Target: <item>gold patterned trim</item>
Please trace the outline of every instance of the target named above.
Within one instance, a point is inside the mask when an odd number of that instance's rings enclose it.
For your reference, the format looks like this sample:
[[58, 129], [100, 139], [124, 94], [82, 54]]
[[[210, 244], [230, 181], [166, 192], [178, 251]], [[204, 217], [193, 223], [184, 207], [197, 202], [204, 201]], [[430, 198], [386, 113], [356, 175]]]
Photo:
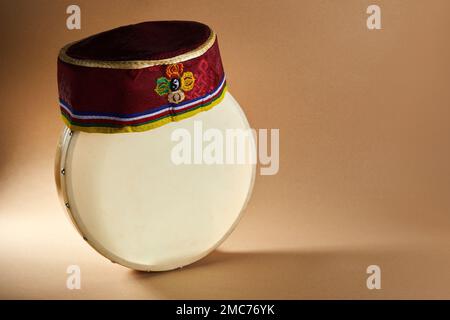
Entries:
[[174, 64], [192, 59], [203, 55], [206, 51], [212, 47], [216, 39], [216, 35], [214, 31], [210, 29], [210, 35], [206, 42], [197, 48], [191, 51], [174, 57], [157, 60], [140, 60], [118, 61], [91, 60], [87, 59], [79, 59], [68, 56], [66, 52], [68, 48], [81, 40], [74, 42], [68, 44], [62, 48], [59, 54], [59, 58], [63, 61], [70, 64], [87, 67], [109, 68], [114, 69], [140, 69], [153, 66]]

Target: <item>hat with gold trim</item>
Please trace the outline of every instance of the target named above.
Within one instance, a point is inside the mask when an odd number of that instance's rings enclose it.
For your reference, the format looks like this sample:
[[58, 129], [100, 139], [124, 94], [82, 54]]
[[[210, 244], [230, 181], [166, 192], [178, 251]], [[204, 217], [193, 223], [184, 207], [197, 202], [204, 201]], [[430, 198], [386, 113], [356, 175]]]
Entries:
[[182, 21], [155, 21], [125, 26], [100, 33], [67, 45], [61, 49], [58, 61], [58, 84], [60, 108], [63, 120], [70, 129], [88, 132], [111, 133], [147, 131], [173, 121], [178, 121], [214, 107], [221, 101], [226, 90], [226, 83], [216, 35], [208, 26], [198, 22]]

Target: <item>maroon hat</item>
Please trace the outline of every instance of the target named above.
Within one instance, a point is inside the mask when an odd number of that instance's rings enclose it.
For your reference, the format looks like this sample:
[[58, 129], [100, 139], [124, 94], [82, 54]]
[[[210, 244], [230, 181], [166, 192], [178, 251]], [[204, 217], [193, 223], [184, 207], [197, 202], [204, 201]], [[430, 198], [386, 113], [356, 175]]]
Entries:
[[197, 22], [181, 21], [157, 21], [125, 26], [97, 34], [66, 46], [60, 52], [58, 62], [58, 83], [60, 107], [64, 122], [70, 129], [88, 132], [110, 133], [143, 131], [155, 128], [172, 121], [176, 121], [192, 116], [201, 111], [208, 110], [220, 102], [226, 90], [226, 84], [216, 36], [208, 26]]

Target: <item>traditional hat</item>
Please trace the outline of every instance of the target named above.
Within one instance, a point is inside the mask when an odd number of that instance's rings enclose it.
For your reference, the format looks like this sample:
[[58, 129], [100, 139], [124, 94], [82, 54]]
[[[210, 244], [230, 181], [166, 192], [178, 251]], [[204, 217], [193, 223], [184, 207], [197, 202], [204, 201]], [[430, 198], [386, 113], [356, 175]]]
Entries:
[[227, 90], [216, 34], [207, 26], [201, 23], [185, 21], [159, 21], [157, 22], [146, 22], [121, 27], [100, 33], [70, 44], [61, 49], [58, 61], [58, 84], [60, 108], [63, 120], [70, 129], [88, 132], [109, 133], [136, 132], [149, 130], [173, 121], [177, 121], [210, 109], [219, 103]]

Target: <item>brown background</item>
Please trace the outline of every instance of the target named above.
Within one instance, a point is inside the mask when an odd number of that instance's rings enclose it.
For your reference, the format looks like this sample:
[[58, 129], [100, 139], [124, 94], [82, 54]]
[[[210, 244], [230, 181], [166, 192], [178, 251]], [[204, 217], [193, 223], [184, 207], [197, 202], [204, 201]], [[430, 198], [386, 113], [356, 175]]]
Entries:
[[[450, 90], [449, 1], [297, 1], [195, 1], [1, 1], [0, 8], [0, 298], [374, 298], [450, 298]], [[253, 128], [280, 128], [280, 172], [274, 176], [258, 176], [251, 202], [241, 223], [229, 239], [215, 252], [200, 262], [178, 271], [148, 274], [135, 272], [111, 263], [92, 250], [78, 235], [65, 217], [57, 198], [53, 178], [53, 166], [55, 147], [62, 125], [57, 108], [56, 59], [59, 48], [68, 42], [117, 26], [148, 20], [197, 20], [211, 25], [218, 34], [230, 90], [243, 107]], [[382, 8], [382, 31], [369, 31], [366, 27], [366, 7], [374, 2]], [[66, 6], [74, 3], [81, 5], [82, 30], [66, 30]], [[65, 287], [66, 267], [71, 264], [81, 265], [82, 289], [70, 291]], [[382, 290], [366, 289], [366, 267], [373, 263], [382, 268]]]

